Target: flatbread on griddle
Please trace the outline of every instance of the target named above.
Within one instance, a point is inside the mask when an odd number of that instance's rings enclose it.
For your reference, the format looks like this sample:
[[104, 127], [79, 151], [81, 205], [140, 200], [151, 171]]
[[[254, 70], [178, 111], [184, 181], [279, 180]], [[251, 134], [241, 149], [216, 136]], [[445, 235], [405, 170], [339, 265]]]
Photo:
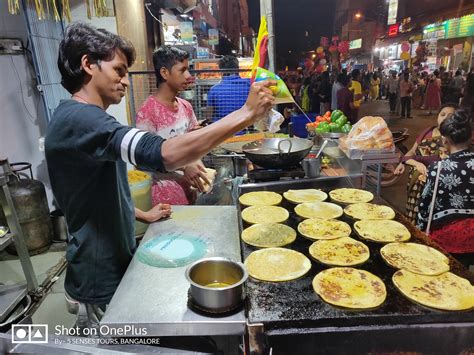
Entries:
[[254, 278], [264, 281], [277, 282], [288, 281], [300, 278], [308, 272], [311, 268], [311, 262], [304, 254], [290, 249], [282, 248], [267, 248], [252, 252], [247, 258], [244, 263], [249, 275]]
[[374, 204], [370, 203], [356, 203], [348, 205], [344, 210], [344, 213], [349, 216], [355, 219], [364, 220], [368, 219], [375, 220], [381, 220], [379, 219], [387, 220], [395, 218], [395, 213], [393, 209], [387, 206]]
[[313, 240], [317, 240], [324, 239], [326, 240], [339, 238], [344, 237], [348, 237], [351, 233], [351, 227], [346, 223], [342, 221], [332, 219], [328, 220], [320, 219], [304, 219], [298, 226], [298, 232], [305, 237]]
[[337, 306], [354, 309], [367, 309], [374, 308], [380, 305], [385, 301], [387, 294], [385, 285], [380, 278], [367, 271], [348, 267], [335, 267], [323, 271], [316, 275], [312, 282], [313, 288], [318, 295], [326, 302]]
[[244, 209], [241, 214], [243, 220], [248, 223], [252, 224], [265, 223], [280, 223], [288, 220], [289, 214], [287, 210], [281, 207], [275, 206], [252, 206]]
[[266, 223], [262, 224], [255, 224], [242, 231], [242, 240], [246, 243], [253, 246], [262, 248], [275, 247], [279, 247], [287, 245], [293, 242], [296, 238], [296, 231], [292, 228], [286, 225], [275, 223]]
[[424, 275], [438, 275], [443, 273], [449, 271], [449, 259], [443, 254], [437, 250], [426, 245], [413, 243], [390, 243], [381, 248], [380, 252], [383, 259], [390, 265], [395, 268], [411, 271], [411, 272]]
[[357, 232], [360, 237], [369, 240], [381, 243], [400, 242], [406, 241], [410, 239], [411, 235], [408, 229], [402, 224], [396, 221], [390, 220], [361, 220], [354, 223], [354, 228]]
[[328, 195], [324, 192], [320, 190], [316, 189], [299, 189], [297, 190], [289, 190], [283, 193], [284, 198], [291, 202], [296, 204], [308, 202], [321, 202], [327, 199]]
[[310, 246], [309, 251], [310, 255], [316, 260], [324, 264], [336, 266], [352, 266], [362, 264], [368, 260], [370, 256], [369, 248], [361, 242], [349, 237], [340, 238], [329, 240], [320, 240], [315, 242]]
[[474, 308], [474, 288], [469, 281], [450, 272], [446, 272], [440, 275], [435, 276], [419, 275], [406, 270], [399, 270], [393, 275], [392, 280], [397, 289], [404, 295], [411, 300], [417, 303], [433, 308], [452, 311], [461, 310], [466, 310]]
[[278, 205], [282, 200], [282, 196], [277, 193], [269, 191], [256, 191], [252, 192], [246, 193], [239, 197], [239, 201], [242, 205], [249, 206], [267, 206]]
[[364, 203], [369, 202], [373, 200], [374, 196], [371, 192], [359, 189], [351, 188], [341, 188], [330, 191], [329, 195], [332, 201], [347, 204], [359, 203], [364, 202]]
[[305, 218], [335, 219], [339, 217], [343, 214], [343, 209], [339, 206], [335, 204], [326, 202], [312, 202], [308, 203], [304, 203], [300, 204], [295, 207], [295, 213], [299, 216]]

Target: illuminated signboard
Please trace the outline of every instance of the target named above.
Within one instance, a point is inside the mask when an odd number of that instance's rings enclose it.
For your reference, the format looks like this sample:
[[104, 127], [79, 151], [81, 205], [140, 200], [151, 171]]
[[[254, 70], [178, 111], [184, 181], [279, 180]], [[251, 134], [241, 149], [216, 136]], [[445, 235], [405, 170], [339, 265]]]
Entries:
[[427, 40], [438, 39], [443, 39], [445, 38], [446, 28], [446, 21], [443, 21], [445, 22], [434, 24], [432, 24], [424, 27], [423, 34], [423, 39]]
[[389, 26], [388, 35], [390, 37], [396, 36], [398, 34], [399, 30], [399, 26], [398, 24], [394, 24], [394, 25]]
[[474, 13], [460, 18], [444, 21], [440, 23], [432, 24], [424, 27], [423, 34], [423, 39], [428, 40], [445, 39], [474, 36]]
[[398, 0], [390, 0], [389, 4], [388, 15], [387, 25], [392, 25], [396, 23], [397, 18], [398, 4]]
[[474, 35], [474, 13], [463, 17], [446, 21], [445, 39], [451, 38], [466, 37]]
[[357, 39], [350, 41], [349, 45], [349, 49], [358, 49], [362, 47], [362, 38], [358, 38], [360, 39]]

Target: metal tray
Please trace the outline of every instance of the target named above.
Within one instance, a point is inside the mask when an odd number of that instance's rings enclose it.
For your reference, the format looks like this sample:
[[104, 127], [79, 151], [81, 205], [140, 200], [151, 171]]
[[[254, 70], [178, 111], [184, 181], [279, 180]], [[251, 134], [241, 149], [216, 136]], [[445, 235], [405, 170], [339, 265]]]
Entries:
[[[381, 244], [362, 241], [369, 247], [371, 254], [369, 261], [357, 267], [366, 270], [382, 278], [387, 288], [387, 300], [377, 309], [356, 311], [338, 308], [322, 301], [312, 288], [312, 281], [315, 275], [328, 267], [312, 260], [312, 269], [302, 278], [290, 282], [280, 283], [263, 282], [250, 278], [247, 282], [247, 314], [249, 324], [263, 324], [265, 330], [312, 329], [324, 327], [383, 326], [440, 323], [472, 322], [474, 318], [474, 310], [463, 312], [448, 312], [431, 309], [414, 303], [403, 296], [392, 283], [391, 278], [395, 271], [384, 262], [380, 255]], [[264, 190], [279, 192], [283, 192], [291, 188], [320, 188], [326, 191], [339, 187], [349, 187], [350, 183], [345, 179], [327, 179], [318, 181], [308, 182], [297, 187], [293, 182], [286, 182], [244, 185], [240, 185], [240, 194], [252, 191]], [[430, 245], [438, 249], [440, 248], [432, 242], [422, 233], [413, 227], [404, 217], [397, 213], [396, 220], [404, 224], [409, 230], [412, 235], [411, 241]], [[460, 263], [448, 255], [452, 272], [474, 283], [474, 274], [469, 273]], [[302, 237], [298, 236], [295, 242], [287, 247], [301, 252], [310, 258], [308, 248], [313, 242]], [[281, 202], [290, 212], [290, 217], [287, 223], [297, 231], [297, 225], [301, 220], [293, 211], [293, 206], [285, 202]], [[241, 242], [243, 260], [256, 249]], [[346, 221], [352, 226], [354, 221], [344, 216], [339, 219]], [[376, 198], [373, 202], [387, 205], [386, 201]], [[361, 240], [353, 230], [351, 237]], [[246, 227], [240, 218], [240, 229]]]

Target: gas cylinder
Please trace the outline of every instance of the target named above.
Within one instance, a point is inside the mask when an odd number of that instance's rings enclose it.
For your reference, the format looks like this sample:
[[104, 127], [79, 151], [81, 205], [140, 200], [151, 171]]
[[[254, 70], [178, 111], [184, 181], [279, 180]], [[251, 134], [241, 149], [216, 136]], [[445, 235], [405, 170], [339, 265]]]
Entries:
[[[45, 188], [42, 182], [34, 179], [31, 168], [31, 164], [22, 162], [10, 164], [12, 173], [9, 179], [8, 186], [25, 239], [26, 245], [31, 254], [37, 254], [47, 250], [52, 241], [53, 231]], [[6, 219], [3, 211], [0, 207], [0, 225], [7, 225]], [[14, 244], [11, 244], [8, 249], [11, 252], [15, 252]], [[22, 171], [30, 170], [30, 176]]]

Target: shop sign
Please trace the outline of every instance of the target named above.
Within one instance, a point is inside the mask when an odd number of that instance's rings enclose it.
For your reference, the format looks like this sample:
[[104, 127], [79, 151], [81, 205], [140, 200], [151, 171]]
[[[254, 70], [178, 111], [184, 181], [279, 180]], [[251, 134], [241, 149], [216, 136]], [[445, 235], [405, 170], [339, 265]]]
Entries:
[[473, 36], [474, 34], [474, 13], [463, 17], [446, 21], [446, 31], [445, 38], [448, 39], [453, 38]]
[[423, 39], [426, 40], [432, 40], [443, 39], [445, 38], [446, 26], [446, 21], [445, 21], [441, 23], [431, 24], [429, 25], [424, 27], [423, 34]]
[[209, 58], [209, 49], [205, 47], [198, 47], [196, 53], [197, 59], [205, 59]]
[[349, 49], [351, 50], [354, 49], [358, 49], [362, 47], [362, 38], [358, 38], [360, 39], [357, 39], [350, 41], [349, 45]]
[[398, 5], [398, 0], [390, 0], [389, 3], [388, 16], [387, 25], [391, 25], [395, 24], [397, 19]]
[[182, 22], [180, 23], [181, 39], [185, 42], [193, 42], [193, 23], [189, 21], [185, 21], [187, 22]]
[[218, 45], [219, 43], [219, 33], [217, 29], [211, 28], [208, 30], [209, 44], [210, 45]]
[[394, 24], [390, 26], [389, 25], [388, 35], [389, 37], [393, 37], [397, 35], [399, 31], [399, 26], [398, 24]]

